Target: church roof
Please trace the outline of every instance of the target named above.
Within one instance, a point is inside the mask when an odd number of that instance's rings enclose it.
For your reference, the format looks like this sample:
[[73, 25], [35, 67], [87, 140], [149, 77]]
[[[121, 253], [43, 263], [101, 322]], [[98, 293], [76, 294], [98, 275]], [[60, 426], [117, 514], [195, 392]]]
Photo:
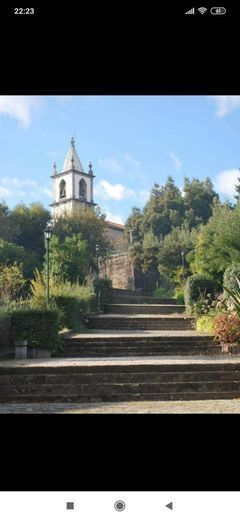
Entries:
[[109, 221], [106, 221], [106, 222], [109, 228], [110, 227], [115, 228], [123, 230], [125, 229], [125, 226], [124, 225]]
[[73, 168], [78, 171], [84, 172], [84, 170], [75, 148], [75, 142], [73, 138], [72, 137], [70, 147], [66, 157], [65, 160], [63, 167], [62, 172], [65, 172], [73, 169]]

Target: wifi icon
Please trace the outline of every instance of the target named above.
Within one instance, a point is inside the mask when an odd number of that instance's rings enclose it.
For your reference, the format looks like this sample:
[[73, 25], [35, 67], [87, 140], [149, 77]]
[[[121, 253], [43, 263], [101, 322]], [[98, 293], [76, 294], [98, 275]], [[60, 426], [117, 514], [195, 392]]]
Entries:
[[208, 8], [203, 7], [199, 7], [201, 8], [198, 8], [198, 10], [202, 15], [206, 13], [207, 9]]

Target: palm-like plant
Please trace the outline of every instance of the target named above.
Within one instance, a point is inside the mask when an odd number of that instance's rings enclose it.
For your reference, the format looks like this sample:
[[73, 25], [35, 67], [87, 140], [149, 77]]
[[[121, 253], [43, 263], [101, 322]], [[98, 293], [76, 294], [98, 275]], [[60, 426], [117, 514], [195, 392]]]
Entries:
[[239, 279], [235, 276], [235, 279], [237, 283], [238, 287], [235, 289], [233, 289], [231, 290], [226, 287], [224, 287], [224, 288], [230, 296], [235, 309], [238, 315], [240, 316], [240, 283]]

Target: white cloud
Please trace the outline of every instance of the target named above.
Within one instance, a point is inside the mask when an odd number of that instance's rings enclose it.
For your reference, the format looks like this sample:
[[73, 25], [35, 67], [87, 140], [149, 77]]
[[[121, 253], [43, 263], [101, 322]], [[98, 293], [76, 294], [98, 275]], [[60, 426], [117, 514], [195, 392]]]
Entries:
[[127, 154], [126, 153], [124, 157], [126, 162], [130, 164], [133, 168], [139, 170], [140, 166], [140, 162], [135, 159], [129, 155]]
[[216, 113], [217, 117], [221, 118], [226, 115], [234, 111], [235, 110], [240, 108], [240, 96], [208, 96], [209, 99], [214, 102], [216, 110]]
[[7, 189], [7, 188], [0, 186], [0, 196], [3, 197], [7, 197], [11, 196], [11, 194], [10, 190]]
[[[14, 197], [19, 199], [26, 196], [34, 199], [38, 199], [40, 195], [46, 195], [51, 198], [52, 193], [48, 186], [42, 186], [38, 184], [35, 180], [29, 178], [21, 179], [17, 177], [4, 177], [0, 179], [0, 196], [7, 198], [5, 199]], [[24, 191], [20, 188], [24, 188]]]
[[216, 177], [215, 182], [215, 186], [218, 191], [223, 194], [229, 197], [233, 197], [236, 193], [235, 189], [235, 185], [238, 184], [238, 177], [240, 177], [240, 174], [239, 169], [233, 169], [229, 170], [225, 170], [219, 173]]
[[33, 180], [28, 178], [24, 179], [20, 179], [16, 177], [5, 177], [0, 181], [5, 185], [10, 186], [14, 188], [20, 188], [24, 186], [35, 188], [37, 187], [37, 185], [36, 181]]
[[182, 167], [182, 162], [173, 152], [169, 152], [169, 154], [174, 163], [175, 168], [178, 170]]
[[41, 98], [34, 96], [0, 96], [0, 115], [7, 115], [12, 118], [17, 119], [20, 125], [25, 128], [29, 127], [31, 122], [32, 114], [32, 108], [40, 106], [43, 102]]
[[119, 173], [122, 171], [122, 167], [118, 161], [113, 158], [108, 158], [104, 159], [101, 159], [98, 161], [101, 167], [102, 165], [105, 169], [114, 173]]
[[121, 200], [134, 196], [135, 196], [135, 192], [131, 189], [126, 187], [121, 184], [112, 184], [107, 181], [103, 180], [101, 180], [96, 186], [94, 191], [96, 196], [102, 199], [106, 199]]

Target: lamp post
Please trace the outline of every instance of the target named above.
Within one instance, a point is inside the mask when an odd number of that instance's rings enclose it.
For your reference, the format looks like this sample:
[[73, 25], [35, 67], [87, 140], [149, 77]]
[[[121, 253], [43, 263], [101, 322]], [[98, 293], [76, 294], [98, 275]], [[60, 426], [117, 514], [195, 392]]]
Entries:
[[100, 245], [96, 244], [96, 254], [97, 264], [96, 279], [97, 285], [96, 289], [97, 303], [97, 308], [99, 311], [99, 286], [98, 288], [99, 282], [99, 246]]
[[52, 228], [51, 223], [48, 223], [44, 232], [45, 239], [46, 243], [46, 298], [47, 306], [49, 306], [49, 244], [52, 234]]

